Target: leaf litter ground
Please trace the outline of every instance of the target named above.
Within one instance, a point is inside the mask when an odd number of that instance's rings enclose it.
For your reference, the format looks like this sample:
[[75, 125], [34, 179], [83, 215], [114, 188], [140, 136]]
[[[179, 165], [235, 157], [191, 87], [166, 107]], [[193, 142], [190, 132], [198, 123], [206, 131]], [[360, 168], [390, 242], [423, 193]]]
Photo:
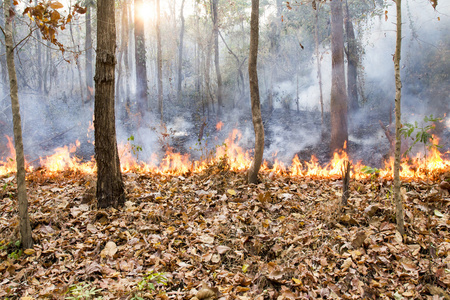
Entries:
[[[450, 199], [447, 191], [440, 190], [437, 182], [404, 182], [402, 192], [405, 205], [406, 236], [402, 236], [395, 230], [395, 213], [392, 202], [392, 182], [381, 179], [351, 181], [349, 205], [341, 208], [342, 181], [337, 179], [293, 178], [286, 175], [262, 174], [260, 185], [246, 185], [244, 173], [228, 171], [224, 166], [216, 165], [201, 173], [175, 177], [150, 174], [124, 173], [128, 200], [123, 209], [96, 210], [94, 176], [70, 173], [47, 174], [37, 171], [28, 175], [29, 208], [35, 247], [20, 253], [14, 244], [18, 237], [17, 203], [14, 192], [13, 177], [0, 178], [2, 187], [0, 209], [0, 299], [64, 299], [71, 295], [70, 288], [76, 286], [96, 287], [97, 293], [91, 299], [172, 299], [435, 299], [449, 299], [450, 277]], [[146, 275], [163, 273], [167, 280], [167, 286], [153, 281], [154, 289], [138, 289]], [[214, 295], [202, 296], [201, 287], [209, 286]]]

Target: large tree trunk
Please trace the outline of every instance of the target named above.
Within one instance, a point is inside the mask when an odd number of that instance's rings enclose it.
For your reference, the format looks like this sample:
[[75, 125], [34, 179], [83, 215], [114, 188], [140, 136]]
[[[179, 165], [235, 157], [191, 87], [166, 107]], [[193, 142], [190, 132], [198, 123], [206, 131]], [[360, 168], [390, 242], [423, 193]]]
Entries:
[[248, 183], [257, 183], [257, 176], [262, 163], [264, 148], [264, 130], [261, 113], [259, 90], [257, 68], [258, 43], [259, 39], [259, 0], [252, 0], [252, 6], [250, 26], [251, 26], [250, 39], [249, 68], [248, 66], [249, 73], [250, 91], [251, 97], [252, 117], [255, 133], [255, 150], [254, 159], [248, 171]]
[[163, 90], [163, 85], [162, 62], [162, 53], [161, 36], [160, 27], [161, 23], [160, 8], [160, 0], [156, 0], [156, 18], [157, 16], [156, 25], [157, 47], [157, 69], [158, 97], [158, 105], [161, 123], [163, 123], [163, 95], [164, 97]]
[[116, 37], [114, 4], [114, 0], [97, 0], [97, 46], [95, 84], [95, 110], [94, 108], [95, 119], [94, 123], [95, 129], [95, 156], [97, 164], [97, 199], [99, 208], [114, 207], [118, 207], [123, 205], [125, 201], [125, 195], [121, 172], [116, 138], [114, 100], [115, 71], [116, 57], [115, 59], [116, 41]]
[[348, 46], [347, 51], [347, 59], [348, 63], [347, 70], [347, 83], [348, 103], [348, 107], [351, 112], [356, 112], [359, 108], [358, 100], [357, 83], [357, 69], [359, 61], [359, 57], [357, 45], [353, 26], [351, 18], [347, 0], [346, 2], [346, 18], [345, 25], [347, 41]]
[[86, 102], [90, 102], [92, 99], [92, 90], [94, 86], [93, 77], [92, 58], [93, 60], [92, 41], [92, 34], [91, 17], [92, 19], [91, 8], [92, 4], [90, 0], [86, 4], [86, 16], [85, 14], [86, 21], [85, 28], [86, 32], [85, 43], [86, 54], [85, 63], [85, 75], [87, 94]]
[[12, 22], [14, 15], [10, 13], [11, 4], [10, 0], [4, 1], [5, 23], [5, 35], [6, 57], [9, 78], [11, 103], [13, 118], [13, 127], [16, 155], [16, 164], [17, 172], [16, 176], [17, 182], [17, 193], [19, 209], [21, 245], [24, 249], [32, 248], [33, 244], [31, 228], [28, 213], [28, 206], [25, 177], [26, 173], [25, 169], [21, 122], [20, 110], [18, 94], [18, 88], [16, 71], [14, 59], [14, 49], [12, 31]]
[[148, 110], [147, 81], [146, 56], [145, 38], [144, 27], [144, 21], [139, 15], [139, 9], [143, 4], [143, 0], [135, 0], [134, 7], [134, 21], [135, 53], [136, 75], [136, 96], [137, 100], [138, 110], [141, 114]]
[[345, 81], [344, 52], [343, 25], [343, 21], [342, 4], [340, 0], [330, 1], [331, 11], [331, 36], [332, 64], [332, 81], [330, 105], [331, 115], [331, 138], [330, 147], [332, 151], [343, 149], [348, 139], [347, 110], [347, 99]]
[[395, 96], [395, 109], [396, 131], [395, 156], [394, 165], [394, 198], [396, 209], [397, 230], [403, 235], [405, 234], [404, 226], [403, 205], [400, 190], [401, 183], [400, 179], [400, 175], [401, 141], [401, 92], [402, 86], [400, 68], [401, 53], [402, 31], [401, 0], [396, 0], [397, 21], [396, 46], [394, 58], [395, 80], [396, 91]]
[[214, 52], [215, 54], [214, 58], [215, 68], [217, 80], [217, 102], [218, 106], [217, 111], [217, 115], [220, 117], [222, 113], [223, 103], [223, 98], [222, 100], [223, 91], [222, 93], [223, 87], [222, 78], [220, 68], [219, 49], [218, 22], [218, 0], [212, 0], [212, 18], [213, 24], [214, 46]]
[[179, 41], [178, 58], [178, 66], [177, 87], [177, 100], [178, 104], [180, 104], [182, 99], [182, 75], [183, 53], [184, 35], [185, 27], [184, 8], [185, 0], [182, 0], [181, 8], [180, 13], [181, 22], [180, 35]]

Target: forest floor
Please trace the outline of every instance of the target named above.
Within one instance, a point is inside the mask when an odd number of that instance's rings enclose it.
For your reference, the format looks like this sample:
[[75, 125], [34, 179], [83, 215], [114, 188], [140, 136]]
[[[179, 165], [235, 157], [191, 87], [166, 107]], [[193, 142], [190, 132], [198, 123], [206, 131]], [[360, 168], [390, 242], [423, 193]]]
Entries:
[[404, 182], [402, 188], [405, 209], [406, 235], [402, 237], [396, 230], [391, 181], [375, 178], [350, 183], [351, 191], [348, 206], [341, 207], [342, 182], [338, 179], [294, 178], [287, 175], [261, 174], [259, 185], [246, 185], [244, 173], [230, 171], [223, 164], [213, 166], [201, 173], [172, 177], [152, 174], [124, 173], [127, 191], [127, 201], [123, 209], [96, 209], [94, 175], [63, 173], [51, 175], [39, 170], [28, 175], [29, 210], [35, 243], [34, 248], [21, 251], [16, 244], [18, 237], [18, 215], [13, 176], [0, 178], [0, 260], [0, 299], [193, 299], [277, 299], [450, 299], [450, 198], [447, 191], [440, 190], [438, 184], [447, 174], [442, 174], [433, 181]]

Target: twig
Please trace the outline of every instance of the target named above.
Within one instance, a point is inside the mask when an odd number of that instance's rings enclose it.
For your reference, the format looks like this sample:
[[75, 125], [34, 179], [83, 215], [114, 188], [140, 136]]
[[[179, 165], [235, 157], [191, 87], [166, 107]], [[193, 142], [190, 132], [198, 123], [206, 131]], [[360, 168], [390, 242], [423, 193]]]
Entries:
[[347, 205], [347, 201], [349, 197], [349, 188], [350, 174], [351, 164], [349, 161], [345, 161], [341, 171], [342, 173], [343, 186], [342, 201], [342, 206], [346, 206]]

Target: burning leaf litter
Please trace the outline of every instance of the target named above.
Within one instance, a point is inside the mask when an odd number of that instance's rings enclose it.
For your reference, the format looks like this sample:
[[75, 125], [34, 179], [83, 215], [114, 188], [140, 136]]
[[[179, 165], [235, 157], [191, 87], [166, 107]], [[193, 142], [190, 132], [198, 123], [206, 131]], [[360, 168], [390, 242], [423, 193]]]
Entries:
[[[7, 184], [2, 193], [0, 228], [1, 236], [0, 264], [1, 284], [0, 297], [44, 299], [62, 299], [78, 288], [88, 287], [104, 299], [131, 299], [138, 296], [147, 299], [243, 299], [316, 299], [320, 298], [351, 299], [389, 299], [393, 298], [426, 299], [433, 297], [449, 297], [450, 275], [449, 193], [439, 187], [439, 181], [449, 181], [450, 173], [441, 173], [437, 181], [412, 181], [403, 184], [407, 234], [403, 237], [395, 230], [395, 213], [391, 202], [392, 181], [381, 178], [368, 178], [350, 182], [348, 205], [341, 208], [341, 183], [335, 180], [262, 173], [260, 185], [245, 185], [245, 174], [217, 164], [189, 176], [170, 176], [152, 173], [128, 173], [124, 175], [128, 196], [123, 210], [97, 210], [94, 197], [87, 197], [95, 183], [93, 175], [67, 171], [58, 173], [36, 171], [28, 174], [31, 220], [36, 247], [20, 252], [14, 243], [18, 237], [17, 203], [13, 187]], [[147, 278], [159, 278], [154, 273], [168, 280], [159, 282]], [[15, 181], [10, 177], [2, 177], [1, 183]]]

